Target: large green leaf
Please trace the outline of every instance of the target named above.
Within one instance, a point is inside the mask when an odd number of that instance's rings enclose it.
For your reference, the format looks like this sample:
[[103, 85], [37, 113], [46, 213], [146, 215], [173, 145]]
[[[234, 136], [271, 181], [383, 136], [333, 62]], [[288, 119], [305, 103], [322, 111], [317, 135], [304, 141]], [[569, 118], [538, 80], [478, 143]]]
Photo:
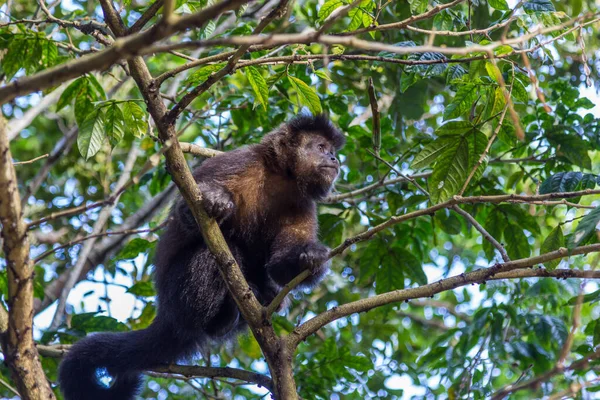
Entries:
[[[470, 133], [465, 136], [468, 142], [469, 154], [469, 174], [475, 167], [484, 153], [488, 143], [488, 140], [485, 134], [479, 130], [473, 129]], [[482, 163], [477, 168], [470, 182], [472, 184], [478, 181], [483, 174], [487, 165], [487, 156], [483, 158]]]
[[542, 184], [539, 189], [539, 194], [570, 192], [576, 190], [584, 175], [580, 172], [560, 172], [553, 175], [549, 178], [545, 180]]
[[444, 110], [444, 120], [452, 119], [467, 115], [470, 111], [477, 97], [477, 85], [473, 83], [466, 83], [459, 86], [459, 87], [453, 99]]
[[469, 161], [469, 143], [463, 138], [457, 138], [453, 139], [446, 139], [452, 141], [439, 156], [429, 181], [430, 193], [432, 201], [436, 203], [445, 201], [449, 199], [460, 190], [468, 173], [470, 164]]
[[320, 21], [324, 21], [333, 11], [343, 5], [343, 1], [341, 0], [327, 0], [320, 8], [318, 12], [318, 17]]
[[530, 252], [531, 250], [528, 242], [527, 237], [524, 233], [522, 228], [516, 224], [510, 223], [505, 226], [503, 234], [506, 245], [506, 249], [509, 256], [512, 260], [526, 258], [530, 256]]
[[[488, 233], [499, 242], [503, 241], [502, 240], [503, 226], [506, 226], [507, 221], [500, 209], [492, 208], [488, 213], [484, 225], [485, 228]], [[496, 249], [494, 247], [489, 241], [483, 239], [482, 246], [487, 257], [490, 261], [494, 258]]]
[[[542, 254], [557, 250], [565, 245], [565, 241], [561, 226], [560, 225], [553, 229], [550, 233], [547, 238], [543, 242], [540, 249], [540, 254]], [[550, 270], [554, 270], [559, 265], [561, 260], [559, 259], [545, 262], [545, 266]]]
[[87, 85], [87, 81], [86, 77], [80, 77], [72, 82], [63, 92], [60, 97], [57, 103], [56, 107], [56, 111], [59, 111], [66, 106], [72, 103], [82, 89], [82, 87]]
[[528, 11], [537, 12], [550, 12], [557, 11], [551, 0], [530, 0], [523, 3], [523, 8]]
[[106, 138], [104, 124], [104, 115], [101, 109], [96, 109], [85, 118], [79, 128], [77, 142], [79, 150], [82, 156], [87, 160], [94, 156], [99, 151], [104, 140]]
[[122, 112], [118, 104], [112, 102], [107, 108], [105, 114], [105, 126], [106, 134], [108, 135], [110, 142], [113, 147], [117, 145], [123, 138], [124, 134], [124, 117]]
[[195, 71], [186, 78], [185, 83], [190, 86], [196, 86], [202, 83], [208, 79], [213, 73], [218, 71], [224, 67], [227, 63], [218, 63], [214, 64], [206, 65], [202, 67]]
[[506, 1], [507, 0], [488, 0], [488, 4], [492, 7], [499, 10], [509, 10], [509, 7]]
[[288, 75], [288, 78], [291, 84], [295, 89], [298, 94], [299, 99], [301, 104], [307, 106], [313, 115], [322, 114], [322, 108], [320, 100], [315, 90], [299, 79]]
[[265, 110], [267, 110], [268, 102], [269, 90], [266, 82], [259, 70], [252, 66], [248, 66], [245, 70], [246, 75], [251, 85], [256, 96], [257, 102], [261, 104]]
[[569, 243], [569, 248], [573, 248], [578, 246], [585, 241], [595, 232], [600, 221], [600, 207], [597, 207], [584, 216], [579, 223], [573, 234]]
[[434, 141], [425, 146], [415, 157], [412, 163], [412, 168], [419, 169], [426, 168], [434, 162], [446, 151], [448, 147], [453, 145], [457, 138], [442, 138]]
[[136, 283], [127, 290], [127, 292], [140, 297], [145, 297], [154, 296], [156, 293], [152, 282], [148, 281], [141, 281]]
[[122, 110], [125, 123], [125, 127], [130, 133], [136, 137], [140, 138], [146, 133], [147, 127], [146, 116], [146, 112], [134, 101], [128, 101], [123, 103]]
[[376, 274], [376, 293], [378, 294], [385, 293], [390, 291], [404, 288], [404, 275], [402, 266], [397, 264], [397, 259], [391, 255], [383, 255], [381, 261], [381, 265]]

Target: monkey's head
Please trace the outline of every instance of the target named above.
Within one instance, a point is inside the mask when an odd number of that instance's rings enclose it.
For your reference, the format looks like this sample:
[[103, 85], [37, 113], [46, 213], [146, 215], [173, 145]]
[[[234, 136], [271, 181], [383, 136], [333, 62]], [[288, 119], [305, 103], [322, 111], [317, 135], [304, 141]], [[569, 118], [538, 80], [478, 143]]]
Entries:
[[324, 198], [329, 192], [340, 171], [340, 165], [335, 153], [345, 144], [345, 137], [324, 115], [314, 116], [301, 115], [284, 124], [263, 138], [262, 142], [267, 148], [267, 162], [272, 169], [288, 178], [295, 179], [301, 192], [314, 199]]

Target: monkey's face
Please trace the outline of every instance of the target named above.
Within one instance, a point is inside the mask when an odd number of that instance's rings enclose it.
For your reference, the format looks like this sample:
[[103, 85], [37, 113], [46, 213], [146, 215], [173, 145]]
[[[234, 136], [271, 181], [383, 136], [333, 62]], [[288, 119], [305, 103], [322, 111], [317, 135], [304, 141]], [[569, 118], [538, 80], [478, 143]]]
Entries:
[[327, 139], [319, 135], [309, 134], [304, 136], [298, 149], [297, 153], [296, 174], [297, 178], [303, 185], [310, 195], [316, 198], [320, 198], [327, 195], [340, 170], [340, 165], [335, 153], [335, 148]]

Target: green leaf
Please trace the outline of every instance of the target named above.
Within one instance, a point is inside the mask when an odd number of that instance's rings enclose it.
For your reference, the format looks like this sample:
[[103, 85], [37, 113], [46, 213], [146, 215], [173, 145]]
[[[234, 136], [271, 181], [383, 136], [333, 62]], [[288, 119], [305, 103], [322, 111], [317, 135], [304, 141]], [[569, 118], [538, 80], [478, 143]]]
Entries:
[[399, 264], [398, 266], [396, 258], [390, 256], [383, 256], [381, 259], [381, 265], [376, 274], [376, 293], [379, 294], [388, 292], [394, 290], [404, 288], [404, 278], [403, 269]]
[[144, 297], [154, 296], [156, 293], [152, 282], [146, 281], [141, 281], [136, 283], [131, 287], [126, 292], [137, 296]]
[[331, 81], [333, 81], [332, 80], [325, 71], [321, 70], [318, 70], [314, 72], [318, 77], [324, 80]]
[[100, 99], [106, 100], [106, 94], [103, 88], [100, 84], [95, 76], [89, 73], [86, 77], [91, 85], [90, 85], [95, 91], [97, 95], [96, 97]]
[[325, 213], [319, 215], [319, 234], [325, 244], [334, 246], [338, 244], [342, 241], [344, 232], [344, 220], [338, 216], [333, 214]]
[[[468, 142], [469, 154], [469, 168], [466, 179], [470, 173], [475, 167], [481, 157], [484, 153], [488, 143], [488, 139], [484, 133], [474, 128], [470, 133], [465, 136]], [[487, 165], [487, 157], [484, 157], [483, 161], [477, 168], [470, 182], [471, 183], [477, 182], [483, 174]]]
[[556, 11], [555, 7], [550, 0], [529, 0], [523, 4], [523, 9], [527, 11], [536, 12], [551, 12]]
[[156, 314], [156, 307], [152, 302], [148, 302], [142, 311], [139, 317], [128, 320], [132, 328], [138, 330], [147, 328], [151, 323], [153, 321]]
[[150, 242], [147, 240], [139, 238], [134, 238], [119, 252], [116, 258], [120, 260], [121, 259], [131, 259], [136, 258], [139, 254], [147, 251], [153, 247], [153, 242]]
[[465, 134], [471, 130], [474, 129], [474, 125], [467, 121], [449, 121], [443, 125], [438, 128], [434, 133], [438, 136], [461, 136]]
[[539, 192], [540, 194], [557, 193], [570, 192], [576, 190], [584, 175], [580, 172], [559, 172], [544, 181], [540, 187]]
[[442, 230], [450, 235], [457, 235], [461, 233], [462, 229], [462, 224], [460, 219], [453, 213], [447, 215], [443, 212], [439, 215], [440, 226]]
[[424, 13], [427, 9], [428, 4], [428, 0], [408, 0], [410, 7], [411, 12], [413, 15], [420, 14]]
[[320, 22], [323, 22], [333, 11], [341, 6], [342, 6], [343, 2], [342, 0], [327, 0], [321, 7], [318, 12], [318, 18]]
[[115, 146], [123, 139], [124, 133], [124, 117], [122, 112], [120, 108], [117, 103], [112, 103], [107, 109], [105, 113], [105, 126], [106, 134], [108, 135], [111, 146]]
[[187, 77], [184, 81], [186, 85], [191, 86], [196, 86], [204, 82], [214, 73], [222, 69], [227, 63], [222, 62], [222, 63], [211, 64], [202, 67], [195, 71]]
[[458, 79], [462, 78], [467, 72], [465, 68], [458, 64], [454, 64], [449, 66], [447, 70], [446, 83], [448, 85], [455, 80]]
[[320, 100], [315, 90], [300, 79], [288, 75], [288, 79], [297, 92], [301, 104], [307, 106], [313, 115], [317, 115], [322, 113], [322, 108]]
[[[596, 291], [584, 295], [582, 301], [582, 303], [592, 303], [600, 301], [600, 290], [596, 290]], [[574, 296], [566, 303], [569, 305], [575, 305], [579, 302], [578, 298], [580, 296]]]
[[140, 138], [146, 133], [147, 127], [146, 117], [146, 113], [136, 102], [132, 101], [128, 101], [123, 104], [122, 108], [125, 125], [129, 132], [136, 137]]
[[78, 147], [81, 154], [85, 160], [89, 159], [99, 151], [104, 140], [106, 138], [104, 126], [104, 115], [101, 109], [96, 109], [85, 119], [79, 127], [79, 131], [77, 141]]
[[346, 30], [347, 31], [353, 31], [363, 26], [363, 17], [364, 19], [366, 13], [364, 13], [362, 9], [358, 8], [353, 8], [355, 9], [350, 10], [348, 14], [349, 19], [350, 17], [350, 22]]
[[77, 314], [72, 316], [71, 323], [72, 329], [82, 331], [86, 333], [107, 331], [114, 332], [125, 332], [129, 330], [126, 325], [111, 317], [105, 316], [99, 316], [94, 313]]
[[431, 198], [434, 203], [446, 201], [459, 191], [468, 173], [469, 164], [469, 146], [467, 141], [461, 138], [454, 138], [452, 139], [445, 139], [451, 141], [438, 158], [435, 166], [429, 181]]
[[506, 1], [507, 0], [488, 0], [488, 4], [493, 8], [497, 9], [498, 10], [509, 10], [509, 7]]
[[[503, 233], [502, 228], [506, 223], [506, 219], [503, 215], [497, 208], [494, 208], [489, 211], [485, 221], [484, 226], [488, 233], [498, 241], [501, 242]], [[487, 257], [490, 261], [494, 258], [496, 249], [494, 247], [489, 241], [483, 239], [482, 246]]]
[[565, 158], [573, 164], [589, 170], [593, 167], [588, 153], [589, 149], [589, 143], [585, 141], [578, 136], [573, 134], [568, 135], [560, 133], [549, 132], [546, 137], [554, 147], [560, 147], [556, 154]]
[[451, 14], [445, 10], [443, 10], [434, 17], [433, 22], [433, 26], [437, 31], [441, 31], [452, 30], [454, 27], [454, 22], [453, 18]]
[[360, 276], [362, 281], [367, 280], [371, 278], [376, 272], [379, 268], [382, 256], [380, 256], [387, 251], [385, 247], [385, 243], [380, 240], [371, 240], [368, 244], [362, 253], [360, 260]]
[[427, 277], [423, 270], [422, 263], [411, 253], [407, 250], [401, 247], [395, 246], [392, 247], [393, 254], [396, 260], [397, 266], [401, 268], [402, 272], [414, 282], [418, 283], [420, 285], [427, 285]]
[[438, 139], [426, 145], [415, 157], [412, 163], [411, 168], [415, 169], [419, 169], [426, 168], [434, 162], [452, 145], [453, 147], [454, 139], [450, 138], [444, 140]]
[[72, 103], [73, 101], [78, 95], [83, 86], [87, 85], [87, 81], [85, 77], [80, 77], [74, 81], [64, 90], [59, 99], [57, 103], [56, 110], [57, 112], [66, 106]]
[[467, 83], [460, 86], [454, 97], [445, 109], [443, 114], [444, 120], [452, 119], [467, 115], [470, 111], [476, 99], [477, 93], [476, 89], [477, 85], [471, 83]]
[[[565, 245], [564, 236], [560, 225], [551, 231], [547, 238], [543, 242], [540, 249], [540, 254], [544, 254], [553, 251], [557, 250]], [[552, 270], [556, 269], [560, 262], [560, 259], [544, 262], [547, 269]]]
[[598, 223], [600, 222], [600, 207], [597, 207], [582, 218], [570, 239], [568, 247], [571, 249], [578, 246], [586, 240], [596, 231]]
[[259, 70], [252, 66], [248, 66], [245, 70], [246, 75], [251, 85], [256, 96], [256, 100], [262, 105], [265, 111], [267, 110], [268, 102], [269, 90], [266, 82]]
[[75, 101], [74, 111], [76, 122], [80, 126], [87, 117], [94, 111], [95, 107], [93, 102], [97, 100], [96, 95], [94, 91], [90, 89], [89, 81], [86, 78], [79, 91], [76, 96]]
[[520, 259], [529, 257], [530, 253], [530, 249], [527, 238], [520, 226], [513, 224], [509, 224], [505, 226], [503, 234], [507, 252], [510, 258], [514, 260], [516, 259]]
[[486, 61], [485, 66], [487, 72], [490, 78], [491, 78], [497, 83], [499, 82], [502, 77], [502, 74], [500, 70], [496, 65], [489, 61]]

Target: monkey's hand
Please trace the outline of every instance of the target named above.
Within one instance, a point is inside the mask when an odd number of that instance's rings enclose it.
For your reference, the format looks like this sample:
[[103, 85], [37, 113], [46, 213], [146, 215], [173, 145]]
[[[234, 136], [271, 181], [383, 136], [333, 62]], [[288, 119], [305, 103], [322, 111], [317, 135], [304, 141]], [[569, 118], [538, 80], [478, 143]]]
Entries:
[[234, 213], [235, 207], [231, 194], [224, 188], [216, 184], [200, 183], [199, 188], [203, 197], [203, 207], [210, 216], [220, 222], [228, 218]]
[[300, 255], [300, 263], [303, 270], [307, 269], [311, 272], [312, 276], [309, 280], [318, 280], [327, 272], [330, 263], [328, 259], [329, 249], [325, 246], [319, 243], [311, 243], [306, 245], [305, 246], [304, 250]]

